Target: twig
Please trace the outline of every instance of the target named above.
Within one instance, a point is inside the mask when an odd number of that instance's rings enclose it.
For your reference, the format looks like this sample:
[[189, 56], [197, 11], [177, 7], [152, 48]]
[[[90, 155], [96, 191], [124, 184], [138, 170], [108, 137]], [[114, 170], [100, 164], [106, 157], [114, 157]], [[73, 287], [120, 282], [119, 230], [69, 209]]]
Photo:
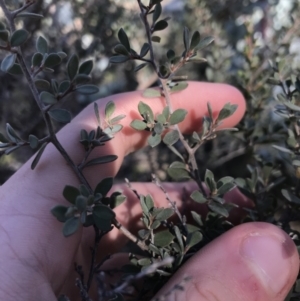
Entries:
[[124, 293], [126, 288], [133, 282], [143, 278], [148, 275], [150, 275], [154, 273], [161, 267], [169, 265], [173, 263], [174, 259], [173, 257], [169, 257], [159, 261], [155, 262], [137, 274], [135, 275], [131, 275], [125, 278], [121, 284], [113, 289], [114, 290], [104, 292], [106, 298], [113, 297], [117, 294]]
[[[190, 163], [192, 167], [192, 171], [195, 177], [195, 179], [203, 195], [205, 196], [207, 195], [203, 185], [202, 182], [198, 168], [198, 167], [195, 156], [195, 149], [191, 148], [188, 143], [185, 139], [177, 123], [174, 127], [178, 132], [180, 140], [187, 152], [189, 157], [189, 163]], [[160, 79], [162, 86], [167, 105], [169, 108], [171, 114], [174, 112], [170, 95], [167, 84], [167, 80], [163, 79]]]
[[172, 208], [179, 218], [181, 222], [182, 224], [183, 222], [183, 218], [177, 206], [175, 201], [172, 201], [168, 193], [161, 184], [160, 180], [157, 178], [155, 174], [152, 174], [152, 177], [153, 181], [163, 192], [164, 193], [167, 200], [170, 204]]

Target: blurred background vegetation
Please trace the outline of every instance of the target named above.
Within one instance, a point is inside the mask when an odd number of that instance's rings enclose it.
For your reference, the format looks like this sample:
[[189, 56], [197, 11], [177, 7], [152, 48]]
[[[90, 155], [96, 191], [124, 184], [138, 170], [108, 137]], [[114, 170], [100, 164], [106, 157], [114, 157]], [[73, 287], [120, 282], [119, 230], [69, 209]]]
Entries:
[[[293, 181], [293, 172], [290, 164], [283, 155], [275, 152], [268, 146], [276, 141], [285, 141], [286, 131], [281, 133], [285, 128], [285, 123], [273, 113], [272, 109], [276, 102], [274, 96], [277, 90], [265, 82], [273, 73], [267, 60], [284, 61], [289, 69], [286, 74], [297, 75], [299, 63], [298, 51], [300, 44], [300, 26], [299, 0], [163, 0], [164, 15], [172, 17], [167, 30], [158, 33], [162, 38], [161, 43], [155, 46], [158, 60], [163, 61], [169, 47], [181, 54], [183, 48], [182, 37], [183, 25], [187, 26], [191, 31], [198, 30], [203, 37], [211, 35], [215, 37], [215, 43], [200, 54], [207, 59], [206, 63], [186, 65], [179, 73], [191, 80], [217, 82], [226, 82], [237, 86], [244, 94], [248, 103], [248, 113], [239, 127], [240, 133], [226, 133], [206, 144], [198, 155], [199, 167], [212, 169], [217, 177], [227, 175], [243, 177], [251, 174], [246, 164], [254, 164], [267, 158], [271, 164], [281, 163]], [[113, 53], [113, 48], [118, 42], [116, 37], [119, 28], [123, 27], [130, 38], [132, 47], [138, 51], [145, 41], [145, 34], [139, 17], [138, 6], [135, 0], [37, 0], [35, 5], [30, 8], [32, 12], [41, 13], [46, 17], [42, 20], [26, 19], [25, 23], [20, 19], [18, 27], [24, 26], [32, 35], [23, 47], [29, 65], [37, 37], [42, 34], [49, 42], [51, 50], [63, 51], [68, 54], [77, 53], [82, 61], [94, 57], [93, 83], [100, 87], [100, 93], [89, 97], [73, 93], [65, 104], [72, 112], [74, 116], [95, 99], [112, 94], [146, 88], [157, 84], [157, 77], [150, 68], [145, 68], [137, 73], [133, 71], [135, 62], [115, 65], [109, 65], [109, 58]], [[0, 70], [0, 132], [4, 133], [7, 121], [26, 139], [30, 133], [42, 138], [46, 131], [42, 118], [28, 88], [24, 77], [5, 74]], [[162, 180], [168, 179], [166, 168], [174, 158], [164, 145], [159, 148], [143, 150], [128, 157], [118, 176], [120, 182], [127, 176], [131, 181], [140, 180], [149, 180], [151, 172], [155, 172]], [[22, 148], [11, 155], [0, 157], [0, 185], [32, 155], [31, 148]], [[15, 8], [23, 4], [21, 0], [7, 0], [7, 4]], [[65, 76], [60, 68], [55, 68], [55, 76], [59, 79]], [[45, 73], [41, 77], [50, 78], [51, 74]], [[0, 52], [0, 60], [6, 53]], [[0, 20], [4, 19], [0, 11]]]

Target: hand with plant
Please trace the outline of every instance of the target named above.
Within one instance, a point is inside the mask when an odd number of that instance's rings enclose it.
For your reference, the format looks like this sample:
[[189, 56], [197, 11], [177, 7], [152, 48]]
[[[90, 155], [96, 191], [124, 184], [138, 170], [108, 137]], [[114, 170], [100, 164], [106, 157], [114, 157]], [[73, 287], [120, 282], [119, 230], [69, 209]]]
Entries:
[[[80, 227], [76, 233], [66, 239], [61, 233], [61, 224], [49, 214], [49, 208], [66, 203], [61, 194], [66, 184], [78, 187], [78, 180], [53, 145], [48, 145], [35, 171], [31, 171], [32, 159], [28, 162], [0, 188], [0, 299], [8, 301], [55, 300], [62, 294], [66, 295], [72, 300], [97, 300], [96, 292], [97, 288], [99, 300], [123, 300], [113, 295], [102, 295], [101, 288], [106, 285], [106, 292], [118, 293], [117, 279], [110, 280], [112, 287], [93, 280], [89, 285], [90, 297], [84, 295], [85, 290], [80, 289], [81, 295], [74, 285], [79, 272], [74, 270], [74, 262], [79, 263], [83, 274], [87, 276], [90, 270], [91, 260], [91, 252], [90, 247], [94, 244], [95, 236], [93, 229]], [[273, 225], [264, 223], [248, 223], [236, 227], [218, 238], [202, 249], [183, 265], [153, 300], [218, 300], [243, 301], [247, 300], [276, 301], [283, 301], [297, 277], [299, 266], [298, 252], [293, 242], [288, 235]], [[130, 125], [131, 121], [138, 116], [137, 106], [140, 101], [150, 104], [155, 114], [165, 108], [162, 98], [144, 99], [140, 92], [134, 92], [114, 96], [97, 101], [101, 120], [106, 119], [101, 114], [109, 100], [115, 101], [116, 113], [127, 115], [122, 121], [123, 130], [111, 141], [91, 154], [94, 158], [116, 153], [118, 159], [105, 165], [106, 169], [92, 166], [85, 169], [84, 174], [93, 189], [101, 179], [115, 176], [119, 169], [125, 156], [145, 146], [149, 133], [136, 131]], [[214, 117], [221, 110], [228, 99], [239, 107], [232, 116], [224, 120], [222, 127], [233, 127], [244, 114], [245, 106], [243, 97], [236, 89], [226, 85], [197, 83], [190, 82], [188, 88], [173, 95], [172, 99], [174, 108], [184, 108], [190, 116], [178, 126], [185, 135], [201, 128], [203, 116], [207, 115], [206, 102], [210, 101]], [[149, 183], [131, 183], [131, 190], [125, 185], [116, 185], [111, 191], [120, 190], [127, 196], [127, 200], [113, 210], [120, 223], [134, 233], [141, 226], [138, 221], [143, 213], [133, 189], [144, 195], [151, 194], [158, 207], [170, 207], [165, 195], [157, 185]], [[57, 135], [74, 162], [80, 161], [84, 155], [84, 150], [78, 146], [78, 133], [83, 126], [87, 131], [94, 129], [97, 124], [93, 108], [89, 106]], [[95, 261], [99, 263], [98, 272], [118, 268], [128, 261], [128, 256], [115, 255], [108, 259], [108, 255], [120, 251], [128, 239], [115, 227], [111, 232], [102, 237]], [[180, 210], [184, 205], [200, 213], [206, 209], [201, 205], [182, 200], [183, 189], [191, 193], [196, 185], [186, 181], [185, 183], [164, 183], [164, 188]], [[226, 201], [237, 203], [243, 207], [251, 207], [251, 202], [234, 189], [225, 195]], [[69, 300], [62, 295], [59, 300]], [[237, 214], [233, 219], [238, 220]]]

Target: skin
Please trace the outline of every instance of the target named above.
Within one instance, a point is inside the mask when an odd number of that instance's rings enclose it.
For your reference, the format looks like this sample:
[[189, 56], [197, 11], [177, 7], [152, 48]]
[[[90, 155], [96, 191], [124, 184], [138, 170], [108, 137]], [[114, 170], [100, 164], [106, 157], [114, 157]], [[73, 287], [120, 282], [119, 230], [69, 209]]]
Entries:
[[[65, 184], [78, 186], [78, 180], [56, 149], [49, 144], [35, 172], [30, 170], [31, 159], [0, 188], [0, 301], [55, 300], [60, 293], [64, 293], [74, 300], [78, 292], [74, 285], [76, 275], [74, 271], [74, 262], [80, 263], [87, 274], [90, 258], [90, 248], [93, 244], [93, 230], [84, 228], [66, 240], [61, 233], [62, 224], [50, 215], [49, 210], [57, 204], [67, 204], [61, 195]], [[293, 241], [277, 227], [263, 223], [248, 223], [236, 227], [208, 245], [191, 258], [173, 277], [157, 296], [165, 295], [175, 284], [180, 283], [185, 276], [190, 276], [191, 280], [185, 283], [185, 290], [172, 293], [165, 300], [178, 300], [267, 301], [283, 301], [294, 282], [299, 270], [299, 256]], [[98, 101], [99, 111], [103, 112], [106, 103], [112, 99], [118, 108], [116, 114], [127, 114], [122, 122], [124, 129], [104, 147], [97, 148], [92, 154], [91, 158], [106, 154], [117, 154], [118, 160], [104, 166], [87, 167], [84, 174], [93, 187], [103, 178], [116, 175], [126, 155], [141, 148], [146, 145], [147, 133], [135, 131], [129, 127], [131, 120], [138, 117], [137, 105], [141, 100], [149, 104], [155, 113], [161, 112], [164, 106], [164, 99], [143, 99], [141, 91], [112, 96]], [[236, 113], [224, 121], [222, 127], [231, 127], [239, 122], [245, 111], [245, 100], [239, 91], [228, 85], [189, 82], [189, 88], [172, 96], [174, 109], [184, 107], [189, 113], [185, 121], [180, 124], [182, 131], [187, 134], [200, 129], [203, 116], [207, 114], [206, 104], [209, 100], [216, 116], [227, 101], [239, 105]], [[58, 137], [75, 163], [81, 162], [84, 152], [78, 141], [80, 129], [92, 130], [98, 125], [91, 105], [58, 133]], [[131, 231], [137, 231], [141, 209], [135, 196], [123, 186], [118, 185], [111, 190], [122, 189], [129, 199], [115, 210], [119, 221]], [[101, 242], [98, 259], [121, 249], [127, 241], [123, 234], [114, 228]], [[152, 183], [133, 183], [133, 187], [143, 194], [151, 193], [159, 206], [169, 206], [161, 191]], [[168, 183], [165, 187], [181, 209], [182, 207], [181, 195], [184, 187], [191, 191], [196, 188], [193, 183], [175, 184]], [[237, 203], [243, 207], [251, 207], [252, 203], [236, 190], [225, 196], [228, 201]], [[110, 264], [119, 263], [118, 258], [113, 258]], [[235, 221], [240, 212], [235, 212]], [[187, 206], [193, 206], [186, 199]]]

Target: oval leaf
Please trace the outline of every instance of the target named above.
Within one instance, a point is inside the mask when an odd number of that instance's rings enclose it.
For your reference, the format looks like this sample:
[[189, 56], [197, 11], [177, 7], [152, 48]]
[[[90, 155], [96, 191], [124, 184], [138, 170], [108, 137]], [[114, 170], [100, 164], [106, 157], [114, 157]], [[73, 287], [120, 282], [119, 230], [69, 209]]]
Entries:
[[147, 124], [141, 120], [133, 120], [130, 125], [133, 128], [137, 130], [145, 130], [147, 128]]
[[179, 123], [183, 121], [185, 117], [188, 112], [186, 110], [182, 109], [178, 109], [174, 111], [171, 115], [169, 121], [170, 125], [178, 124]]
[[164, 136], [163, 141], [164, 143], [168, 145], [172, 145], [178, 141], [179, 139], [179, 134], [177, 130], [174, 130], [169, 132]]
[[99, 92], [99, 88], [97, 86], [93, 85], [82, 85], [84, 86], [80, 86], [76, 87], [76, 91], [82, 94], [89, 95], [94, 94]]
[[23, 44], [29, 37], [29, 32], [23, 29], [18, 29], [20, 30], [16, 30], [12, 35], [10, 39], [10, 43], [12, 47], [17, 47]]
[[36, 47], [37, 51], [43, 54], [48, 53], [48, 43], [46, 39], [41, 36], [39, 36], [38, 40], [37, 38]]
[[72, 81], [75, 77], [78, 71], [79, 65], [79, 60], [77, 55], [75, 54], [73, 54], [70, 58], [67, 64], [67, 72], [70, 80]]
[[66, 237], [68, 237], [75, 233], [79, 228], [80, 224], [80, 221], [78, 217], [72, 217], [66, 221], [63, 226], [63, 235]]
[[3, 72], [7, 72], [14, 66], [16, 58], [16, 54], [11, 54], [7, 56], [3, 59], [3, 60], [1, 64], [1, 69]]
[[61, 123], [69, 123], [71, 121], [72, 117], [70, 112], [64, 109], [53, 109], [48, 112], [49, 116], [54, 120]]
[[113, 218], [114, 220], [115, 215], [114, 211], [113, 211], [108, 207], [104, 205], [96, 205], [93, 209], [93, 215], [95, 223], [99, 230], [104, 231], [108, 231], [111, 229], [111, 225]]
[[118, 33], [118, 36], [119, 40], [124, 47], [125, 47], [128, 52], [130, 52], [131, 48], [130, 50], [130, 45], [128, 37], [123, 28], [121, 28]]
[[89, 75], [91, 72], [93, 68], [93, 60], [88, 60], [84, 62], [80, 65], [79, 70], [79, 72], [77, 73], [82, 74]]
[[62, 60], [60, 56], [59, 55], [55, 53], [51, 53], [46, 59], [44, 63], [44, 66], [48, 68], [51, 68], [55, 66], [60, 64]]
[[34, 169], [37, 165], [44, 151], [46, 146], [47, 146], [47, 142], [45, 142], [41, 147], [38, 152], [31, 165], [31, 169], [34, 170]]
[[56, 97], [52, 94], [46, 91], [44, 91], [40, 93], [40, 99], [43, 103], [47, 105], [51, 105], [57, 103], [57, 101]]
[[89, 161], [85, 164], [85, 167], [94, 165], [103, 164], [109, 163], [115, 161], [118, 157], [115, 155], [106, 155], [108, 156], [104, 156], [97, 158], [93, 159]]
[[154, 245], [158, 247], [166, 247], [170, 245], [173, 241], [174, 237], [169, 231], [170, 230], [164, 230], [166, 231], [162, 231], [156, 234], [155, 233], [154, 240]]

